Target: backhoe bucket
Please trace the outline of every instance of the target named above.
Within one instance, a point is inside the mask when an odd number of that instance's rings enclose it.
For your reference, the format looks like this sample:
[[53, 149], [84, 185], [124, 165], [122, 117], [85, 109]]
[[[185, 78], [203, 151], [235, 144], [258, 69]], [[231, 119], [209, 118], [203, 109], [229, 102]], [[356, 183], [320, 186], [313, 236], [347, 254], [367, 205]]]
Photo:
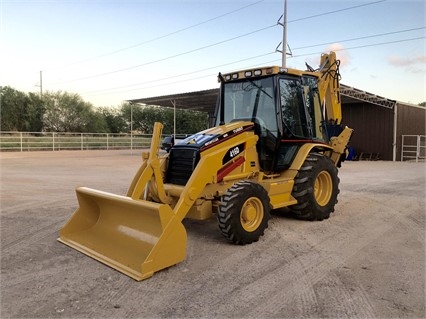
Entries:
[[170, 206], [166, 204], [160, 204], [143, 200], [135, 200], [129, 197], [112, 194], [84, 187], [76, 188], [79, 207], [60, 232], [59, 241], [139, 281], [152, 276], [154, 272], [176, 264], [184, 260], [186, 253], [186, 243], [187, 237], [185, 228], [180, 221], [176, 219]]

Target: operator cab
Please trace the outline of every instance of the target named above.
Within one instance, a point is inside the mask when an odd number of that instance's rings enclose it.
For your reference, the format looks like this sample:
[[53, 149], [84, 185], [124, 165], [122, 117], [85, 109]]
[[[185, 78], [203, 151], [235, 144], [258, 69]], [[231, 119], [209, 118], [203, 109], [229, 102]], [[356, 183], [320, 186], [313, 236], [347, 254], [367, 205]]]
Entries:
[[327, 143], [328, 139], [320, 100], [318, 92], [318, 80], [316, 76], [304, 74], [299, 71], [288, 72], [278, 67], [270, 67], [261, 69], [251, 70], [219, 76], [222, 83], [219, 102], [216, 111], [217, 125], [238, 121], [252, 121], [255, 125], [255, 132], [260, 138], [257, 146], [263, 171], [279, 171], [289, 167], [300, 146], [307, 142]]

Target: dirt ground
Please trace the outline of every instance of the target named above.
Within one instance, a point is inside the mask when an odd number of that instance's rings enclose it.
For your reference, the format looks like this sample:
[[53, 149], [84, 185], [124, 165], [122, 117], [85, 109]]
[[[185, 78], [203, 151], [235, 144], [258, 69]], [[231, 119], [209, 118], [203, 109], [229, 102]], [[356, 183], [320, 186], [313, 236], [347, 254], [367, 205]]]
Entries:
[[74, 187], [85, 186], [123, 195], [140, 163], [140, 152], [120, 151], [62, 151], [56, 152], [0, 153], [1, 175], [1, 318], [269, 318], [425, 318], [425, 163], [391, 162], [345, 162], [339, 173], [341, 180], [339, 202], [330, 219], [320, 222], [307, 222], [294, 219], [284, 210], [276, 211], [269, 223], [269, 228], [259, 242], [245, 246], [229, 245], [219, 232], [214, 219], [204, 222], [184, 220], [188, 235], [187, 256], [184, 262], [155, 274], [150, 279], [138, 282], [56, 241], [59, 231], [77, 207]]

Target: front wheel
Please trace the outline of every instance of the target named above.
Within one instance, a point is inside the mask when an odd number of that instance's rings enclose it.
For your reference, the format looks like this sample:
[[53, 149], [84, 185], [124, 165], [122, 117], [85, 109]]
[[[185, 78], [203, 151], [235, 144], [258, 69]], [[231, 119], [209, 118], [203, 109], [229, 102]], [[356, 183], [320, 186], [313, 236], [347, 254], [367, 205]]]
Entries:
[[308, 220], [320, 220], [327, 219], [334, 210], [335, 205], [337, 202], [337, 198], [339, 191], [339, 181], [337, 169], [328, 156], [316, 153], [310, 153], [296, 176], [292, 195], [297, 199], [298, 203], [290, 207], [298, 218]]
[[269, 197], [266, 191], [261, 185], [247, 181], [240, 181], [232, 186], [222, 197], [219, 207], [217, 217], [219, 228], [224, 237], [233, 243], [242, 245], [251, 243], [257, 241], [264, 234], [264, 230], [268, 227], [268, 221], [270, 217], [270, 212]]

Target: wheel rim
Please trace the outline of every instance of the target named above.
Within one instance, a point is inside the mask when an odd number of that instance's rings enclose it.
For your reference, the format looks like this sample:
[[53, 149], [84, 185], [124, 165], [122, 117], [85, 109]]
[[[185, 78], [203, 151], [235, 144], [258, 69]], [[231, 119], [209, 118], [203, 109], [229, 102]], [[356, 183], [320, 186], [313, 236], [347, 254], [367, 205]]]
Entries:
[[248, 232], [252, 232], [256, 230], [260, 225], [263, 219], [264, 215], [264, 209], [262, 203], [260, 199], [255, 197], [250, 197], [252, 198], [247, 199], [244, 204], [241, 210], [240, 217], [240, 221], [242, 226], [244, 230]]
[[327, 171], [323, 171], [318, 174], [318, 175], [315, 181], [314, 188], [314, 194], [316, 201], [320, 206], [324, 206], [328, 204], [332, 195], [333, 188], [333, 184], [331, 176]]

